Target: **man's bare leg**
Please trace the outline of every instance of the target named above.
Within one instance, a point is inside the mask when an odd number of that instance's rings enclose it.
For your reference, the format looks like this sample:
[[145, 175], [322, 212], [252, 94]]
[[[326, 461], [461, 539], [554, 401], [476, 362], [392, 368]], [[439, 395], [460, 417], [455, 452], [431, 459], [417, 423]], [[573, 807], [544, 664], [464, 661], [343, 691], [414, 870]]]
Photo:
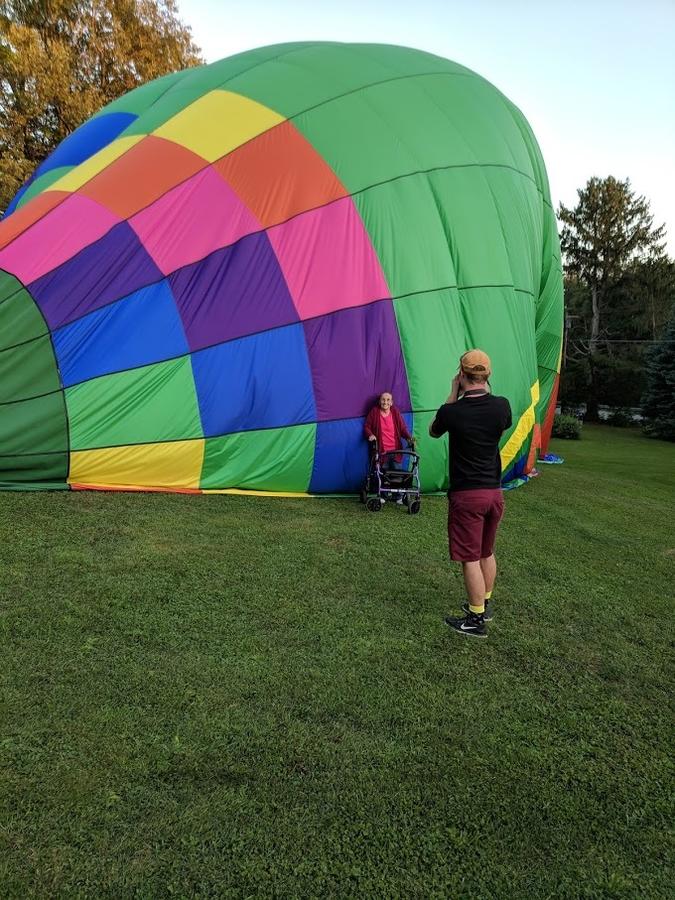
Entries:
[[481, 565], [481, 561], [462, 562], [464, 579], [470, 606], [472, 612], [482, 612], [484, 608], [484, 602], [486, 590], [486, 584]]
[[496, 577], [496, 560], [494, 554], [492, 554], [488, 557], [480, 559], [480, 567], [485, 583], [485, 599], [488, 599], [493, 590]]

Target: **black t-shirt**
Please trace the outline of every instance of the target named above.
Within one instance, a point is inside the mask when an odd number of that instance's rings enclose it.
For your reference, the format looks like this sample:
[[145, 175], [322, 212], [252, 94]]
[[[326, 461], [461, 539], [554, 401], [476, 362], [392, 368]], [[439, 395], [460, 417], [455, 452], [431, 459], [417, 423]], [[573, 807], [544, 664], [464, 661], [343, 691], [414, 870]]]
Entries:
[[450, 439], [450, 491], [501, 487], [501, 464], [499, 452], [499, 441], [503, 432], [512, 425], [511, 406], [506, 398], [487, 394], [465, 396], [454, 403], [441, 406], [437, 413], [432, 427], [435, 435], [440, 436], [448, 432]]

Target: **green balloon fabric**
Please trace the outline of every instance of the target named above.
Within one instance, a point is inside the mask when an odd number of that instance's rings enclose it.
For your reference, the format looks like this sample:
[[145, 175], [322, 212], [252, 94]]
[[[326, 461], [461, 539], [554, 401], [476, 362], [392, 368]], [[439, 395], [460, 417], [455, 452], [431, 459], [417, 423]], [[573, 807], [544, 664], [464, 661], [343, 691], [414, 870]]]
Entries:
[[492, 389], [509, 398], [515, 416], [501, 448], [505, 483], [528, 473], [548, 442], [555, 405], [562, 343], [563, 298], [559, 243], [544, 164], [533, 133], [519, 109], [490, 83], [461, 65], [421, 51], [396, 46], [309, 42], [261, 48], [146, 84], [108, 105], [61, 144], [16, 196], [0, 226], [0, 487], [181, 490], [190, 492], [247, 490], [294, 494], [350, 492], [359, 489], [366, 468], [365, 415], [381, 391], [389, 391], [417, 437], [424, 491], [447, 488], [448, 442], [429, 439], [428, 424], [447, 395], [461, 353], [477, 346], [493, 360]]

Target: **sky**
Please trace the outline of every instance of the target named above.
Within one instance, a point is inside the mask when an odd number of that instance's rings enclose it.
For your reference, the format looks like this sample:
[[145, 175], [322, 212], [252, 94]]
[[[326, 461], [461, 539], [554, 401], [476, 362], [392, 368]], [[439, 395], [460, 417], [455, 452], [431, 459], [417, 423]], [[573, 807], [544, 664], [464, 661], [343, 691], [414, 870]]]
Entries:
[[656, 225], [666, 223], [669, 255], [675, 258], [675, 0], [423, 0], [248, 0], [244, 3], [227, 0], [177, 0], [181, 18], [189, 26], [208, 63], [254, 47], [291, 41], [322, 40], [400, 44], [431, 52], [465, 65], [493, 83], [523, 111], [539, 142], [547, 168], [553, 204], [575, 205], [578, 191], [591, 176], [629, 178], [634, 190], [649, 200]]

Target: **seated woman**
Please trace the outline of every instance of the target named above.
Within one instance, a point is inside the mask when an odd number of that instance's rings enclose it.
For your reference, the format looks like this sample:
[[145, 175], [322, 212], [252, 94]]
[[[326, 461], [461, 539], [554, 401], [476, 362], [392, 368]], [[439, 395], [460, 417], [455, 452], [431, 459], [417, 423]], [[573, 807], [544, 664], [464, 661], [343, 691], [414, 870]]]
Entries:
[[[399, 411], [394, 405], [392, 394], [384, 391], [379, 398], [378, 404], [371, 409], [365, 421], [364, 430], [369, 442], [376, 442], [380, 452], [387, 452], [404, 448], [403, 439], [407, 440], [412, 445], [413, 439], [403, 417]], [[389, 457], [389, 468], [396, 469], [401, 465], [401, 460], [394, 457]]]

